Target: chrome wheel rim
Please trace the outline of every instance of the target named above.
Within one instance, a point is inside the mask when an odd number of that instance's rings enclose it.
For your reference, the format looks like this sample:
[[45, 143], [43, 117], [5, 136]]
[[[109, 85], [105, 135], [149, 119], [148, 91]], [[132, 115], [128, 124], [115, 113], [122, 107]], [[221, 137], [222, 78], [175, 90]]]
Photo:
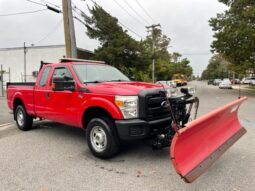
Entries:
[[96, 127], [93, 127], [90, 133], [90, 141], [93, 147], [97, 152], [101, 152], [104, 151], [107, 145], [107, 139], [106, 134], [103, 128], [99, 126], [94, 126]]
[[19, 125], [19, 126], [23, 126], [24, 124], [24, 115], [22, 111], [20, 110], [18, 110], [17, 115], [17, 121]]

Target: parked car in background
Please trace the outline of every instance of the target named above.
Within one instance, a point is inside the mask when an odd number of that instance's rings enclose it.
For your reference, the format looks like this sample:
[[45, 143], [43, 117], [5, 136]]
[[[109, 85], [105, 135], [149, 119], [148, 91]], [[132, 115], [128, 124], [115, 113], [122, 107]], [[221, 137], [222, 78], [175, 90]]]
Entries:
[[209, 79], [208, 81], [208, 85], [214, 84], [213, 83], [214, 80], [213, 79]]
[[255, 78], [253, 78], [249, 84], [251, 85], [255, 85]]
[[216, 79], [213, 81], [213, 85], [218, 86], [219, 86], [219, 84], [223, 81], [220, 79]]
[[225, 79], [219, 84], [219, 88], [222, 89], [232, 89], [232, 85], [231, 81], [227, 78]]
[[233, 84], [240, 84], [241, 83], [240, 79], [236, 78], [237, 79], [232, 79], [231, 82]]
[[245, 77], [247, 78], [243, 78], [241, 82], [243, 84], [249, 84], [253, 81], [251, 80], [255, 80], [255, 77]]
[[187, 76], [186, 76], [182, 74], [175, 74], [172, 76], [172, 80], [178, 85], [176, 86], [183, 86], [188, 84]]

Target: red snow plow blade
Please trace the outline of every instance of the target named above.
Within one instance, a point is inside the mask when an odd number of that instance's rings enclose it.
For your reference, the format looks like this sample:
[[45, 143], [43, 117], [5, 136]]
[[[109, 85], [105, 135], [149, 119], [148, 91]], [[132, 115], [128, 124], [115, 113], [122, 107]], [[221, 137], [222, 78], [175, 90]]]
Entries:
[[237, 114], [239, 107], [243, 101], [248, 98], [244, 97], [230, 103], [207, 114], [197, 119], [186, 124], [186, 127], [179, 130], [175, 135], [172, 141], [170, 152], [172, 163], [174, 167], [177, 172], [186, 182], [191, 183], [210, 167], [221, 155], [237, 141], [240, 137], [246, 133], [246, 131], [241, 125], [238, 119], [238, 115]]

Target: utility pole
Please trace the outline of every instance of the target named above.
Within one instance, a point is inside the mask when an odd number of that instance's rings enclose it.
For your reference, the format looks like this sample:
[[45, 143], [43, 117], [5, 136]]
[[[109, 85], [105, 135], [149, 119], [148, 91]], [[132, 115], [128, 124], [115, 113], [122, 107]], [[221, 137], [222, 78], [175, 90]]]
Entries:
[[72, 9], [72, 5], [71, 0], [62, 0], [63, 13], [64, 27], [65, 36], [66, 52], [66, 57], [71, 58], [77, 58], [77, 50], [76, 45], [75, 34], [73, 18]]
[[146, 26], [146, 27], [149, 31], [151, 28], [152, 38], [152, 50], [153, 54], [152, 65], [152, 81], [154, 84], [155, 80], [155, 30], [157, 27], [161, 27], [161, 26], [160, 24], [154, 25], [156, 24], [150, 26]]
[[26, 82], [26, 58], [27, 48], [25, 42], [24, 43], [24, 82]]

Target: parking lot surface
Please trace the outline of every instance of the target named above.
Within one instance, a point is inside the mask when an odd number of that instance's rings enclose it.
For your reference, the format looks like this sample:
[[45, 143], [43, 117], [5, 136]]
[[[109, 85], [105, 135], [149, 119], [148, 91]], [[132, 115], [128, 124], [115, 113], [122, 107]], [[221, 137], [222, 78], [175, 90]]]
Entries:
[[[13, 123], [5, 126], [0, 127], [0, 190], [16, 191], [21, 190], [36, 190], [40, 191], [57, 190], [112, 190], [143, 190], [148, 191], [163, 190], [197, 190], [225, 190], [229, 191], [248, 190], [254, 191], [255, 185], [255, 96], [247, 94], [248, 99], [241, 107], [239, 113], [239, 117], [247, 130], [246, 134], [232, 147], [204, 174], [192, 184], [185, 183], [175, 172], [171, 164], [169, 157], [169, 147], [158, 151], [152, 150], [148, 142], [131, 143], [126, 145], [120, 154], [109, 160], [101, 160], [94, 157], [90, 152], [87, 146], [83, 130], [51, 122], [36, 122], [32, 131], [20, 132]], [[197, 95], [200, 100], [200, 106], [198, 114], [200, 116], [218, 107], [230, 102], [238, 97], [238, 91], [234, 90], [221, 90], [217, 87], [213, 86], [209, 86], [204, 82], [193, 82], [189, 84], [197, 89]]]

